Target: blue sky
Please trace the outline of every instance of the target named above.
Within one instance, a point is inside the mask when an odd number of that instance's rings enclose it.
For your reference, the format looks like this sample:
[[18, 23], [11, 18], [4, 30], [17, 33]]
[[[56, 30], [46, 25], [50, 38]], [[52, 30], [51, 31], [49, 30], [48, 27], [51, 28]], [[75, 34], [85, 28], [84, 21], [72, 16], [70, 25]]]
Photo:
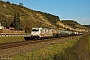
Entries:
[[3, 0], [6, 1], [10, 1], [12, 3], [19, 4], [21, 1], [24, 5], [24, 6], [34, 10], [36, 10], [49, 13], [54, 15], [59, 16], [60, 20], [69, 20], [67, 19], [72, 20], [74, 20], [83, 25], [84, 24], [90, 24], [90, 0]]

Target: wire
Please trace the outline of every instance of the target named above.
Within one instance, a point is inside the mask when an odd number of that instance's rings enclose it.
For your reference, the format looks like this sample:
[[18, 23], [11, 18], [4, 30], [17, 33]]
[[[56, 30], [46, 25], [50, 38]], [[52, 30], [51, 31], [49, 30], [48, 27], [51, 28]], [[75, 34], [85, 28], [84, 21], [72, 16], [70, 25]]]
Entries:
[[39, 9], [41, 9], [39, 7], [34, 4], [28, 0], [26, 0], [30, 3], [31, 3], [31, 4]]

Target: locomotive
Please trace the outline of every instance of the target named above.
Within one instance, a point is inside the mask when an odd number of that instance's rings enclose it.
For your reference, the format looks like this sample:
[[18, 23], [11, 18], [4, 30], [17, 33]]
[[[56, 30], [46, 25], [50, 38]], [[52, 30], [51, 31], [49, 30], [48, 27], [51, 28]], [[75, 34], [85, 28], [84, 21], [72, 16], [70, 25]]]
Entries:
[[31, 35], [31, 37], [36, 38], [42, 38], [49, 37], [53, 37], [53, 29], [47, 28], [32, 28]]

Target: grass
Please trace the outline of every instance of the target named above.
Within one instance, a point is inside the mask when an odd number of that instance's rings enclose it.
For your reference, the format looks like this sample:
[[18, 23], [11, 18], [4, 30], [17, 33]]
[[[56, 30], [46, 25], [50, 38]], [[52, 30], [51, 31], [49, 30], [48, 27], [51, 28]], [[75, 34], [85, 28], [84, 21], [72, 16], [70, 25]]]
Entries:
[[0, 44], [3, 43], [8, 43], [13, 42], [24, 41], [24, 37], [23, 36], [19, 37], [16, 37], [12, 36], [14, 37], [0, 37]]
[[89, 36], [89, 55], [90, 53], [90, 34]]
[[[13, 58], [13, 60], [58, 60], [58, 56], [60, 60], [65, 60], [65, 59], [68, 60], [68, 59], [70, 60], [69, 58], [71, 58], [71, 60], [73, 59], [73, 60], [75, 60], [75, 57], [72, 57], [72, 55], [69, 54], [71, 50], [68, 50], [72, 48], [77, 45], [78, 41], [79, 41], [79, 38], [77, 39], [77, 38], [71, 40], [73, 40], [65, 41], [66, 42], [58, 43], [58, 44], [54, 44], [46, 47], [48, 47], [42, 48], [37, 51], [29, 52], [23, 55], [17, 55], [17, 56], [13, 56], [12, 58]], [[73, 53], [74, 54], [74, 53]], [[69, 54], [69, 55], [68, 55]]]

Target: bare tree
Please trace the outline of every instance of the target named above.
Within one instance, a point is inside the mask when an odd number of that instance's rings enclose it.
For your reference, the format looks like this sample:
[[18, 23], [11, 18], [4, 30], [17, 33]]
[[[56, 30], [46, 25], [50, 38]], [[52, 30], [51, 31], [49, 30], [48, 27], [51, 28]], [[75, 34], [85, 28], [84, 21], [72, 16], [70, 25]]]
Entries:
[[20, 2], [19, 5], [22, 6], [23, 6], [23, 3]]

